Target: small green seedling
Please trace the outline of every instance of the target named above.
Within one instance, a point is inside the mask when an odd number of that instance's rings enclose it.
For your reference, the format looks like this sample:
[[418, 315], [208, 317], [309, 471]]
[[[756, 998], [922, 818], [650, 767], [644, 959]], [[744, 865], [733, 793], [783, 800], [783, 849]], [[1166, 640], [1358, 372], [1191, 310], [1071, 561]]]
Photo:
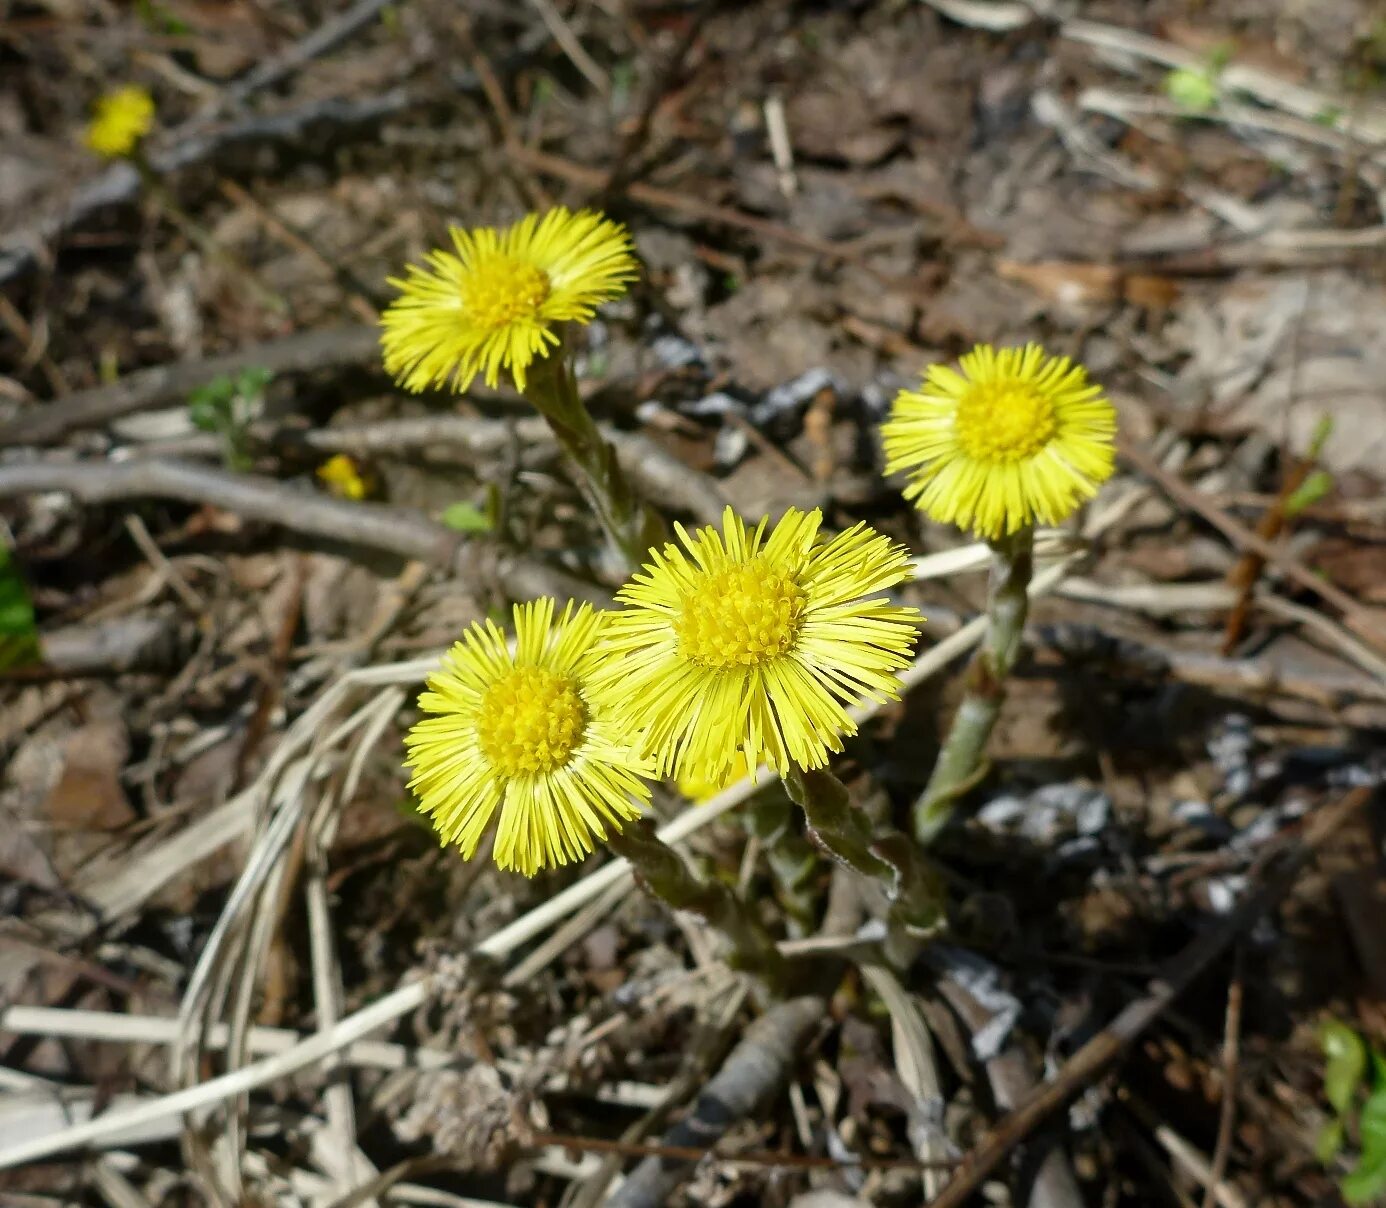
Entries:
[[1319, 1033], [1325, 1059], [1324, 1094], [1335, 1114], [1321, 1130], [1316, 1143], [1316, 1156], [1326, 1166], [1336, 1161], [1355, 1133], [1358, 1154], [1352, 1168], [1341, 1178], [1338, 1189], [1347, 1203], [1354, 1206], [1386, 1204], [1386, 1053], [1368, 1046], [1355, 1031], [1337, 1020], [1326, 1021]]
[[491, 484], [487, 490], [484, 506], [479, 508], [468, 501], [457, 501], [445, 508], [440, 517], [442, 524], [456, 532], [473, 534], [490, 533], [495, 531], [500, 521], [500, 502], [498, 490]]
[[35, 616], [28, 588], [8, 548], [0, 543], [0, 671], [39, 663], [41, 659]]
[[188, 406], [191, 423], [200, 430], [218, 435], [222, 440], [224, 461], [228, 468], [235, 470], [249, 469], [252, 463], [249, 449], [249, 424], [262, 412], [265, 391], [273, 375], [268, 368], [253, 366], [234, 376], [222, 375], [194, 391], [189, 397]]
[[1165, 77], [1164, 90], [1171, 100], [1189, 115], [1207, 114], [1216, 107], [1221, 93], [1220, 74], [1231, 56], [1231, 47], [1219, 47], [1210, 54], [1205, 62], [1197, 66], [1172, 69]]
[[[1284, 514], [1291, 519], [1328, 495], [1335, 485], [1333, 475], [1325, 470], [1319, 469], [1308, 474], [1300, 486], [1287, 497], [1284, 506]], [[1307, 456], [1310, 461], [1318, 460], [1334, 429], [1334, 422], [1332, 416], [1324, 415], [1318, 422], [1310, 440]]]

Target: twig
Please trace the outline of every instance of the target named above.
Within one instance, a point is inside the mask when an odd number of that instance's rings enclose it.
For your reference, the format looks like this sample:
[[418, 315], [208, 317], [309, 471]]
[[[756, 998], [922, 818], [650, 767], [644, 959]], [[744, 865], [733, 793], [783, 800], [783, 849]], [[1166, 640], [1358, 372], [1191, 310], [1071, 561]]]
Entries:
[[[1226, 620], [1221, 652], [1225, 656], [1230, 655], [1236, 648], [1245, 632], [1257, 583], [1264, 569], [1265, 559], [1255, 551], [1246, 551], [1228, 574], [1228, 582], [1236, 591], [1236, 601]], [[1299, 459], [1284, 476], [1280, 490], [1275, 500], [1262, 514], [1254, 530], [1257, 536], [1267, 541], [1274, 541], [1281, 533], [1288, 521], [1287, 506], [1292, 495], [1304, 482], [1316, 464], [1316, 458], [1311, 455]], [[1300, 362], [1297, 354], [1296, 365]]]
[[[1220, 85], [1231, 93], [1246, 93], [1266, 105], [1289, 112], [1309, 121], [1323, 121], [1325, 125], [1342, 133], [1350, 129], [1367, 144], [1386, 143], [1386, 111], [1379, 107], [1352, 114], [1344, 98], [1295, 85], [1272, 73], [1234, 60], [1223, 67], [1219, 74]], [[1172, 44], [1139, 32], [1093, 21], [1074, 19], [1060, 25], [1060, 36], [1099, 48], [1156, 62], [1166, 67], [1201, 70], [1206, 66], [1200, 56]]]
[[1152, 981], [1146, 994], [1124, 1008], [1112, 1022], [1072, 1056], [1050, 1082], [1044, 1084], [999, 1122], [988, 1137], [975, 1147], [930, 1208], [962, 1208], [1016, 1145], [1093, 1081], [1133, 1043], [1241, 933], [1288, 894], [1300, 872], [1318, 849], [1336, 830], [1371, 799], [1373, 789], [1364, 787], [1350, 791], [1337, 804], [1315, 815], [1289, 858], [1289, 866], [1282, 874], [1247, 895], [1238, 907], [1167, 963], [1163, 974]]
[[144, 523], [137, 515], [130, 513], [125, 518], [125, 525], [134, 542], [154, 568], [157, 575], [172, 588], [174, 592], [194, 616], [200, 616], [206, 611], [206, 603], [193, 589], [158, 547]]
[[[410, 450], [457, 455], [486, 461], [505, 456], [515, 444], [537, 446], [549, 453], [556, 450], [553, 432], [545, 420], [534, 416], [513, 420], [457, 415], [432, 415], [375, 421], [355, 427], [303, 427], [252, 425], [249, 436], [278, 452], [300, 446], [314, 451], [387, 456]], [[727, 501], [713, 478], [688, 466], [649, 437], [598, 424], [602, 438], [614, 447], [619, 465], [644, 495], [678, 511], [686, 511], [704, 523], [719, 523]], [[216, 436], [200, 433], [164, 442], [127, 447], [131, 455], [219, 456], [222, 445]]]
[[778, 186], [784, 197], [791, 198], [798, 192], [798, 181], [795, 171], [793, 151], [783, 98], [776, 92], [763, 102], [763, 111], [774, 164], [776, 168]]
[[827, 1006], [821, 998], [804, 997], [778, 1004], [752, 1024], [716, 1075], [707, 1083], [688, 1115], [665, 1134], [661, 1144], [675, 1150], [693, 1151], [691, 1157], [650, 1156], [644, 1159], [608, 1201], [610, 1208], [661, 1208], [691, 1168], [726, 1131], [771, 1096], [786, 1079], [806, 1039], [823, 1017]]
[[750, 1152], [724, 1155], [713, 1149], [688, 1145], [654, 1144], [541, 1132], [534, 1135], [534, 1145], [553, 1145], [582, 1152], [608, 1153], [631, 1157], [651, 1157], [686, 1164], [693, 1164], [710, 1159], [725, 1164], [814, 1170], [885, 1170], [894, 1169], [915, 1170], [952, 1169], [957, 1163], [951, 1160], [923, 1161], [913, 1158], [860, 1158], [842, 1159], [787, 1153]]
[[[33, 671], [66, 676], [121, 673], [130, 670], [168, 667], [177, 659], [179, 644], [177, 619], [166, 612], [144, 613], [71, 626], [41, 633], [40, 643], [43, 665]], [[17, 672], [28, 669], [14, 669], [16, 678], [34, 678], [38, 676], [19, 676]]]
[[83, 391], [23, 412], [0, 426], [0, 446], [49, 443], [74, 430], [100, 425], [131, 413], [185, 400], [191, 392], [220, 376], [233, 376], [246, 368], [261, 367], [276, 375], [307, 373], [332, 367], [354, 367], [379, 360], [379, 333], [376, 327], [363, 325], [307, 332], [251, 346], [224, 355], [138, 370], [110, 384]]
[[[750, 987], [746, 980], [738, 979], [732, 983], [727, 992], [711, 994], [688, 1039], [677, 1073], [663, 1088], [660, 1100], [625, 1128], [616, 1140], [623, 1143], [645, 1143], [650, 1134], [665, 1125], [669, 1115], [698, 1091], [713, 1069], [724, 1060], [731, 1046]], [[608, 1188], [620, 1176], [623, 1155], [612, 1153], [602, 1160], [599, 1167], [574, 1189], [565, 1208], [597, 1208], [606, 1201]]]
[[[397, 989], [333, 1025], [268, 1058], [188, 1088], [0, 1150], [0, 1170], [105, 1140], [224, 1100], [288, 1076], [358, 1042], [422, 1006], [434, 991], [431, 979], [420, 979]], [[98, 917], [116, 917], [136, 909], [181, 869], [243, 835], [250, 826], [264, 789], [258, 783], [196, 822], [164, 846], [144, 854], [144, 859], [125, 861], [117, 875], [85, 889]], [[301, 750], [352, 689], [418, 682], [437, 666], [435, 656], [407, 663], [350, 671], [299, 717], [262, 774], [262, 783], [275, 786], [300, 757]], [[631, 870], [622, 860], [602, 866], [479, 943], [474, 952], [501, 959], [627, 877]], [[746, 777], [701, 805], [692, 806], [658, 832], [665, 843], [676, 843], [703, 828], [776, 779], [772, 772], [761, 768], [758, 781]], [[981, 639], [986, 621], [980, 617], [925, 652], [900, 676], [904, 689], [917, 686], [959, 658]], [[1030, 588], [1034, 597], [1048, 593], [1062, 580], [1071, 563], [1065, 562], [1038, 573]], [[872, 703], [854, 709], [851, 716], [861, 724], [883, 707]], [[83, 919], [87, 931], [93, 920]]]
[[1228, 989], [1225, 1019], [1222, 1061], [1222, 1099], [1213, 1159], [1206, 1186], [1203, 1208], [1217, 1208], [1220, 1188], [1226, 1173], [1232, 1142], [1236, 1111], [1243, 990], [1243, 946], [1239, 944], [1234, 951], [1233, 973]]
[[[1083, 1201], [1067, 1154], [1060, 1138], [1046, 1138], [1036, 1147], [1038, 1160], [1030, 1176], [1028, 1192], [1022, 1202], [1029, 1208], [1082, 1208]], [[1010, 1110], [1034, 1090], [1035, 1080], [1025, 1050], [1013, 1043], [985, 1061], [984, 1067], [995, 1105], [1002, 1110]], [[938, 981], [939, 990], [960, 1018], [970, 1035], [975, 1037], [992, 1023], [995, 1014], [955, 975], [947, 972]]]
[[611, 88], [609, 75], [588, 53], [570, 26], [549, 0], [530, 0], [559, 47], [577, 69], [602, 96], [609, 96]]
[[621, 195], [629, 181], [639, 174], [641, 166], [638, 158], [648, 139], [655, 115], [670, 91], [680, 83], [689, 54], [700, 38], [706, 25], [724, 0], [700, 0], [692, 10], [684, 13], [682, 34], [663, 62], [652, 72], [638, 115], [629, 128], [615, 154], [598, 202], [599, 208], [605, 208], [609, 200]]
[[[69, 1008], [14, 1006], [0, 1012], [0, 1030], [22, 1035], [128, 1044], [173, 1046], [180, 1026], [175, 1018]], [[467, 1064], [457, 1053], [428, 1047], [412, 1047], [396, 1043], [366, 1040], [354, 1044], [341, 1054], [352, 1067], [384, 1071], [435, 1070]], [[636, 1109], [651, 1107], [661, 1100], [664, 1089], [626, 1081], [616, 1081], [597, 1085], [592, 1094], [598, 1101]], [[282, 1027], [253, 1026], [247, 1036], [249, 1051], [258, 1056], [284, 1053], [309, 1037], [302, 1032]], [[209, 1051], [226, 1047], [231, 1029], [220, 1022], [208, 1030], [203, 1042]], [[561, 1072], [546, 1080], [544, 1087], [557, 1093], [575, 1089]], [[518, 1077], [524, 1070], [524, 1062], [501, 1058], [495, 1064], [505, 1074]], [[27, 1084], [48, 1085], [44, 1080], [32, 1075], [21, 1075]], [[4, 1070], [5, 1075], [18, 1075], [16, 1071]]]
[[222, 177], [216, 182], [221, 193], [235, 204], [251, 210], [266, 229], [288, 247], [307, 258], [336, 281], [346, 298], [347, 305], [356, 317], [366, 324], [375, 324], [378, 319], [378, 310], [365, 288], [343, 262], [330, 259], [309, 239], [235, 181]]
[[900, 1081], [913, 1098], [915, 1109], [907, 1132], [924, 1171], [922, 1180], [926, 1197], [932, 1199], [943, 1185], [938, 1172], [957, 1163], [947, 1158], [948, 1142], [943, 1127], [945, 1103], [934, 1058], [933, 1040], [917, 1004], [892, 971], [883, 965], [862, 963], [861, 975], [881, 999], [890, 1015], [893, 1059]]
[[[1170, 1157], [1175, 1165], [1201, 1184], [1208, 1185], [1210, 1181], [1211, 1166], [1208, 1158], [1191, 1142], [1167, 1123], [1146, 1103], [1134, 1094], [1126, 1094], [1125, 1103], [1136, 1118], [1151, 1130], [1156, 1142]], [[1236, 1189], [1225, 1183], [1214, 1184], [1216, 1191], [1216, 1203], [1222, 1208], [1252, 1208]], [[1192, 1208], [1195, 1202], [1190, 1198], [1181, 1194], [1181, 1202]], [[1132, 1137], [1139, 1137], [1139, 1133], [1132, 1129]]]
[[[881, 272], [873, 268], [856, 249], [814, 237], [791, 227], [726, 206], [704, 201], [685, 193], [669, 190], [633, 180], [623, 186], [623, 193], [637, 203], [686, 215], [696, 220], [747, 231], [767, 239], [817, 255], [836, 263], [848, 263], [860, 266], [879, 281], [911, 296], [924, 296], [928, 291], [928, 277], [923, 268], [909, 277]], [[606, 187], [607, 182], [603, 172], [524, 145], [512, 144], [506, 148], [507, 155], [542, 173], [559, 178], [598, 193]]]
[[[355, 99], [337, 97], [316, 99], [276, 113], [253, 115], [211, 130], [195, 132], [149, 160], [160, 177], [204, 161], [238, 146], [252, 146], [262, 150], [269, 143], [301, 143], [307, 133], [330, 127], [366, 126], [400, 114], [435, 97], [437, 90], [394, 88], [378, 96]], [[75, 189], [59, 212], [43, 214], [30, 224], [10, 233], [11, 237], [0, 250], [0, 285], [28, 271], [38, 262], [40, 248], [109, 207], [126, 204], [138, 196], [141, 187], [139, 173], [123, 160]]]
[[121, 462], [34, 462], [0, 466], [0, 498], [53, 491], [66, 493], [89, 504], [151, 496], [222, 508], [252, 520], [286, 527], [298, 533], [374, 548], [448, 569], [462, 579], [497, 585], [517, 600], [552, 592], [602, 604], [602, 592], [527, 557], [502, 551], [492, 543], [471, 540], [409, 509], [364, 502], [339, 500], [294, 488], [266, 477], [228, 472], [193, 463], [152, 459]]
[[1119, 438], [1119, 452], [1124, 459], [1157, 484], [1173, 499], [1194, 511], [1241, 549], [1255, 552], [1300, 586], [1313, 592], [1344, 614], [1358, 634], [1386, 651], [1386, 634], [1381, 631], [1379, 619], [1345, 592], [1330, 583], [1301, 561], [1240, 523], [1204, 493], [1167, 470], [1141, 448]]
[[[225, 89], [215, 108], [221, 110], [240, 104], [255, 92], [282, 82], [313, 60], [329, 52], [371, 24], [394, 0], [358, 0], [355, 4], [325, 20], [310, 33], [279, 54], [266, 59]], [[205, 119], [202, 114], [187, 123], [191, 127]]]

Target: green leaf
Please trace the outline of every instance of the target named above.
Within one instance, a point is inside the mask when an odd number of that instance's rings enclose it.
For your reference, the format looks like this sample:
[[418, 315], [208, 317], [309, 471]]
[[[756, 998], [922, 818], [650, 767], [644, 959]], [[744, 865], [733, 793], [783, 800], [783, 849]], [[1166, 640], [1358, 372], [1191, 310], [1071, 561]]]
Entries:
[[1297, 489], [1288, 496], [1284, 505], [1284, 512], [1287, 517], [1294, 517], [1310, 506], [1320, 501], [1332, 491], [1335, 484], [1333, 474], [1323, 470], [1318, 470], [1309, 474]]
[[1386, 1052], [1372, 1047], [1370, 1054], [1373, 1072], [1373, 1094], [1386, 1088]]
[[1345, 1130], [1343, 1122], [1340, 1118], [1335, 1117], [1326, 1121], [1320, 1130], [1315, 1141], [1315, 1154], [1318, 1161], [1325, 1166], [1332, 1162], [1341, 1150], [1345, 1139]]
[[1359, 1121], [1359, 1128], [1364, 1162], [1370, 1162], [1376, 1159], [1386, 1163], [1386, 1085], [1379, 1085], [1364, 1103]]
[[1231, 60], [1236, 47], [1234, 42], [1224, 41], [1215, 46], [1209, 54], [1208, 59], [1209, 68], [1212, 73], [1220, 72]]
[[445, 508], [440, 518], [445, 526], [455, 531], [465, 533], [479, 533], [490, 532], [494, 527], [493, 519], [474, 505], [465, 501], [458, 501]]
[[1356, 1167], [1341, 1182], [1339, 1188], [1344, 1200], [1350, 1205], [1361, 1206], [1381, 1203], [1386, 1196], [1386, 1153], [1378, 1155], [1376, 1162], [1369, 1161], [1365, 1155]]
[[1180, 108], [1195, 114], [1208, 112], [1217, 104], [1218, 88], [1215, 72], [1210, 69], [1181, 68], [1170, 71], [1165, 78], [1164, 85], [1166, 93]]
[[9, 669], [41, 662], [36, 622], [28, 588], [8, 548], [0, 545], [0, 669]]
[[1350, 1108], [1357, 1089], [1365, 1076], [1367, 1067], [1367, 1050], [1359, 1035], [1352, 1029], [1337, 1020], [1328, 1020], [1320, 1027], [1320, 1041], [1325, 1057], [1324, 1087], [1326, 1098], [1340, 1116]]
[[222, 430], [229, 418], [231, 405], [236, 395], [236, 388], [229, 376], [221, 375], [192, 392], [189, 397], [188, 406], [191, 422], [202, 431], [215, 432]]
[[263, 393], [273, 379], [273, 371], [263, 366], [251, 366], [242, 371], [237, 377], [235, 387], [236, 393], [247, 399], [253, 398]]
[[1321, 417], [1316, 425], [1310, 441], [1308, 453], [1310, 458], [1315, 459], [1319, 458], [1325, 445], [1334, 431], [1335, 421], [1332, 415], [1325, 414]]

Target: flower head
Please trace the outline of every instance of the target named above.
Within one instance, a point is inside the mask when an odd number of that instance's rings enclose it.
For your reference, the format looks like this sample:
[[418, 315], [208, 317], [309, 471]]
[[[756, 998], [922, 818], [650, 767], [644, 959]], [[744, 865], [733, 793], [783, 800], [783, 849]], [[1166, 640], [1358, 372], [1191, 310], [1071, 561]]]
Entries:
[[458, 392], [466, 390], [479, 372], [489, 387], [497, 386], [501, 369], [510, 370], [519, 389], [524, 390], [527, 368], [560, 343], [554, 326], [565, 321], [589, 322], [598, 304], [619, 296], [637, 273], [629, 235], [623, 227], [590, 210], [573, 213], [561, 206], [541, 215], [531, 214], [507, 228], [449, 228], [454, 251], [435, 250], [425, 257], [426, 267], [408, 265], [406, 278], [389, 280], [401, 294], [384, 312], [382, 342], [386, 370], [412, 392], [451, 384]]
[[107, 158], [122, 158], [130, 155], [140, 141], [152, 129], [155, 112], [154, 102], [148, 91], [138, 86], [131, 85], [119, 89], [98, 99], [93, 119], [85, 129], [84, 140], [89, 149]]
[[371, 492], [371, 484], [368, 476], [355, 459], [344, 453], [337, 453], [317, 467], [316, 475], [332, 495], [351, 500], [364, 500]]
[[1068, 517], [1113, 472], [1116, 414], [1099, 386], [1090, 383], [1085, 368], [1066, 357], [1050, 357], [1035, 343], [1022, 348], [1002, 349], [980, 344], [960, 359], [960, 372], [941, 365], [929, 366], [919, 391], [901, 391], [883, 428], [887, 475], [906, 470], [911, 478], [903, 493], [934, 520], [958, 525], [993, 540], [1042, 521], [1053, 525]]
[[593, 849], [592, 835], [605, 840], [607, 824], [619, 830], [624, 821], [641, 816], [633, 797], [648, 801], [649, 787], [640, 779], [648, 767], [631, 753], [613, 719], [614, 692], [594, 685], [591, 672], [603, 660], [596, 643], [606, 615], [569, 604], [555, 623], [553, 599], [543, 598], [514, 607], [514, 653], [501, 630], [491, 621], [473, 625], [445, 656], [443, 668], [429, 678], [419, 706], [427, 714], [406, 735], [412, 788], [445, 843], [457, 843], [465, 859], [473, 856], [491, 818], [500, 809], [494, 852], [497, 865], [532, 877], [539, 869], [578, 860]]
[[617, 595], [626, 607], [611, 618], [604, 636], [605, 647], [618, 656], [602, 667], [602, 678], [620, 688], [627, 723], [640, 732], [642, 749], [654, 757], [657, 773], [720, 786], [733, 773], [764, 760], [783, 773], [791, 761], [806, 767], [820, 767], [856, 728], [845, 707], [863, 697], [878, 701], [898, 696], [897, 672], [908, 663], [920, 619], [916, 609], [894, 605], [874, 594], [909, 577], [907, 551], [861, 524], [828, 540], [820, 538], [821, 513], [791, 509], [771, 531], [765, 518], [751, 531], [728, 507], [720, 533], [710, 525], [691, 535], [676, 525], [683, 549], [669, 543]]

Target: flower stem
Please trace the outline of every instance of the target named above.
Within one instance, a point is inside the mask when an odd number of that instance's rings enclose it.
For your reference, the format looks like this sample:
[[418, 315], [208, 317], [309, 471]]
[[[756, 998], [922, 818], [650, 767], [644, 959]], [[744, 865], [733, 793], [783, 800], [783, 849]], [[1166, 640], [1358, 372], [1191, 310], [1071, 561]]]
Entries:
[[696, 913], [731, 941], [733, 966], [758, 976], [774, 991], [785, 984], [785, 963], [772, 940], [747, 908], [726, 885], [714, 880], [704, 881], [697, 878], [679, 854], [658, 837], [654, 825], [642, 818], [624, 825], [621, 830], [610, 830], [605, 841], [612, 851], [629, 861], [637, 879], [649, 893], [674, 909]]
[[914, 817], [915, 835], [921, 844], [930, 844], [950, 818], [956, 801], [984, 774], [985, 751], [1004, 699], [1006, 681], [1018, 658], [1028, 609], [1028, 588], [1033, 569], [1033, 529], [1029, 527], [992, 543], [993, 558], [987, 608], [988, 630], [967, 669], [964, 694], [926, 789], [916, 803]]
[[600, 523], [630, 569], [643, 564], [651, 547], [662, 545], [669, 537], [663, 518], [639, 500], [619, 465], [612, 447], [604, 440], [578, 391], [565, 348], [561, 345], [531, 365], [524, 390], [525, 398], [545, 417], [566, 457], [578, 471], [579, 487], [594, 510]]
[[919, 942], [935, 932], [943, 918], [943, 892], [935, 873], [925, 865], [914, 844], [902, 833], [891, 828], [874, 828], [865, 812], [852, 805], [847, 789], [829, 770], [805, 770], [791, 763], [783, 782], [790, 796], [804, 811], [810, 839], [829, 855], [857, 873], [881, 883], [891, 903], [886, 954], [892, 963], [907, 964], [917, 950]]
[[794, 939], [810, 934], [817, 921], [817, 905], [812, 884], [821, 865], [821, 856], [793, 827], [793, 805], [783, 793], [772, 790], [756, 795], [745, 811], [747, 830], [761, 842], [779, 900], [785, 911], [789, 935]]

